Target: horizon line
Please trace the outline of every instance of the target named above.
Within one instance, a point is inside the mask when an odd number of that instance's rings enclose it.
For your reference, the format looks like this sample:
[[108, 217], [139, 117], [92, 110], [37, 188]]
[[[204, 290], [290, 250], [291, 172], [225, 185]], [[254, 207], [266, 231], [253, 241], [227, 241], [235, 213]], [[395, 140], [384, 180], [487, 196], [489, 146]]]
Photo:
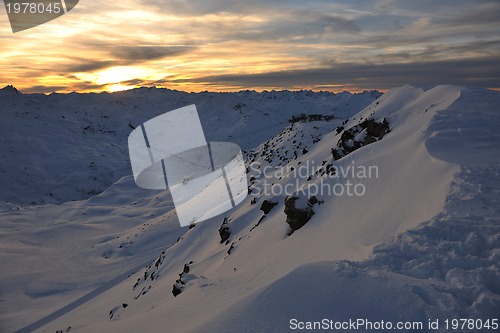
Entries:
[[440, 83], [431, 84], [407, 83], [389, 88], [377, 88], [367, 89], [359, 88], [334, 90], [330, 89], [300, 88], [283, 88], [271, 87], [260, 90], [254, 89], [246, 89], [212, 90], [190, 91], [171, 88], [163, 86], [158, 86], [154, 85], [150, 86], [135, 86], [119, 90], [111, 91], [103, 89], [89, 90], [84, 89], [79, 91], [74, 90], [70, 91], [52, 90], [54, 91], [34, 91], [19, 89], [14, 84], [8, 84], [0, 88], [0, 92], [6, 89], [13, 89], [21, 94], [32, 95], [40, 94], [48, 96], [55, 94], [65, 95], [72, 94], [113, 94], [142, 89], [153, 89], [184, 93], [188, 94], [219, 93], [237, 93], [252, 92], [256, 93], [283, 92], [301, 92], [326, 93], [338, 94], [343, 93], [359, 94], [369, 92], [376, 92], [385, 93], [394, 88], [405, 86], [405, 85], [434, 87], [441, 85], [450, 85], [467, 87], [472, 88], [478, 88], [496, 91], [500, 92], [500, 87], [485, 87], [470, 85], [463, 85]]
[[[77, 94], [111, 94], [143, 89], [150, 89], [165, 90], [190, 94], [215, 93], [232, 93], [253, 92], [257, 93], [276, 92], [298, 92], [329, 93], [337, 94], [340, 93], [348, 93], [355, 94], [374, 91], [379, 92], [386, 92], [393, 88], [368, 89], [358, 88], [354, 88], [350, 90], [346, 89], [333, 90], [327, 89], [303, 88], [283, 88], [271, 87], [260, 90], [247, 88], [247, 89], [210, 90], [192, 91], [183, 90], [161, 86], [151, 85], [153, 86], [136, 86], [120, 90], [111, 91], [103, 89], [89, 90], [83, 89], [79, 91], [75, 90], [69, 91], [60, 90], [48, 91], [38, 90], [40, 91], [34, 91], [19, 89], [14, 84], [8, 84], [0, 88], [0, 91], [7, 89], [13, 89], [19, 93], [28, 95], [33, 94], [41, 94], [46, 95], [59, 94], [64, 95], [76, 93]], [[394, 86], [394, 88], [402, 86], [402, 85], [399, 86]]]

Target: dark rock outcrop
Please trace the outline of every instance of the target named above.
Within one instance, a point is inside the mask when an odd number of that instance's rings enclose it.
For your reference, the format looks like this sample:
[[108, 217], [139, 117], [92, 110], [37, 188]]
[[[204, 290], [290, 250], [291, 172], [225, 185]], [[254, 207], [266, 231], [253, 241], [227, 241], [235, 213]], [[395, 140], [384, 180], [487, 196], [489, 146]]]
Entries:
[[182, 293], [183, 289], [186, 284], [182, 279], [186, 274], [189, 274], [190, 270], [190, 265], [194, 262], [190, 261], [189, 263], [185, 263], [183, 269], [183, 270], [179, 275], [179, 279], [176, 280], [173, 286], [172, 293], [174, 297], [178, 297], [177, 296]]
[[303, 207], [296, 207], [296, 202], [299, 198], [292, 196], [287, 196], [285, 199], [285, 207], [284, 212], [287, 216], [286, 223], [288, 223], [292, 231], [291, 230], [290, 234], [304, 226], [311, 218], [315, 214], [312, 208], [314, 204], [318, 203], [317, 197], [313, 196], [307, 200], [307, 204]]
[[272, 209], [272, 208], [278, 204], [279, 203], [271, 201], [265, 200], [264, 200], [261, 205], [260, 210], [261, 210], [265, 213], [263, 214], [268, 214]]
[[228, 240], [230, 236], [231, 233], [228, 224], [230, 220], [228, 217], [225, 217], [221, 226], [218, 231], [221, 238], [220, 244], [221, 243], [222, 244]]
[[182, 291], [181, 289], [177, 287], [177, 284], [174, 284], [173, 286], [172, 293], [174, 297], [177, 297]]
[[[380, 140], [390, 131], [389, 123], [384, 118], [380, 123], [372, 119], [367, 119], [362, 122], [344, 131], [342, 127], [337, 128], [337, 133], [340, 133], [339, 129], [343, 130], [341, 137], [335, 147], [331, 149], [332, 157], [337, 160], [362, 147]], [[359, 139], [355, 138], [364, 131], [367, 133]]]

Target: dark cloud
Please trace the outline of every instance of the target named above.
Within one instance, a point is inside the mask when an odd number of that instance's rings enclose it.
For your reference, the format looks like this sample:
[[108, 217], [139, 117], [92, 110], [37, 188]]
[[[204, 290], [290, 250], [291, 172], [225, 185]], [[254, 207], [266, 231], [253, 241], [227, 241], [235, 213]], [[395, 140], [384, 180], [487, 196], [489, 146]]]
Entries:
[[130, 80], [122, 81], [119, 83], [124, 85], [131, 86], [140, 86], [151, 85], [146, 82], [150, 82], [148, 80], [138, 79], [132, 79]]
[[[274, 11], [278, 8], [282, 9], [302, 7], [308, 4], [302, 0], [254, 0], [250, 1], [246, 0], [217, 0], [213, 1], [201, 0], [171, 0], [167, 1], [147, 0], [139, 0], [144, 5], [152, 7], [162, 12], [173, 13], [180, 16], [187, 16], [222, 13], [222, 12], [229, 13], [245, 14], [254, 13], [262, 13], [268, 11]], [[328, 3], [330, 0], [317, 0], [315, 4]]]
[[337, 84], [343, 84], [369, 88], [376, 87], [383, 89], [410, 83], [425, 83], [471, 85], [486, 87], [500, 87], [500, 64], [497, 57], [428, 62], [417, 62], [405, 64], [385, 64], [377, 65], [355, 64], [344, 64], [323, 68], [288, 71], [272, 72], [260, 74], [205, 76], [192, 81], [199, 83], [214, 84], [233, 86], [238, 86], [251, 88], [258, 87], [268, 87], [291, 88], [299, 86], [317, 86]]
[[361, 29], [357, 23], [353, 20], [345, 17], [329, 14], [322, 12], [307, 10], [300, 10], [292, 12], [293, 16], [292, 15], [293, 20], [297, 25], [304, 24], [313, 24], [318, 26], [322, 29], [329, 28], [335, 31], [343, 31], [353, 33], [357, 33], [361, 31]]
[[80, 73], [81, 72], [90, 72], [101, 69], [109, 67], [115, 65], [116, 63], [115, 61], [111, 61], [91, 60], [92, 61], [84, 60], [83, 59], [77, 64], [73, 65], [69, 65], [64, 68], [65, 71], [70, 72]]
[[129, 62], [130, 61], [143, 61], [152, 60], [181, 55], [191, 51], [195, 48], [191, 47], [181, 46], [119, 46], [113, 48], [111, 55], [115, 58], [121, 60]]
[[278, 42], [288, 42], [293, 40], [296, 45], [310, 43], [318, 43], [319, 39], [326, 33], [333, 33], [338, 37], [342, 35], [348, 36], [359, 34], [362, 30], [358, 24], [353, 20], [340, 16], [315, 12], [310, 10], [281, 11], [275, 19], [263, 22], [253, 25], [249, 23], [244, 24], [236, 22], [215, 23], [206, 27], [208, 31], [219, 31], [216, 35], [217, 42], [223, 42], [229, 40], [237, 41]]
[[20, 90], [24, 93], [51, 93], [57, 91], [62, 91], [67, 89], [69, 87], [60, 85], [54, 86], [48, 86], [36, 85], [26, 89], [25, 89]]
[[22, 78], [29, 78], [38, 77], [43, 75], [47, 72], [43, 69], [34, 69], [29, 66], [19, 66], [15, 65], [17, 66], [12, 66], [11, 70], [14, 69], [15, 73], [16, 76]]
[[[499, 53], [500, 47], [500, 40], [494, 41], [477, 41], [466, 43], [462, 43], [454, 45], [429, 45], [420, 51], [404, 52], [382, 53], [374, 55], [366, 56], [362, 58], [366, 63], [373, 64], [380, 64], [408, 62], [420, 62], [441, 61], [446, 58], [455, 56], [458, 54], [475, 53], [479, 53], [483, 56], [492, 56]], [[335, 61], [324, 61], [321, 63], [328, 65], [333, 65]]]
[[233, 5], [231, 1], [224, 0], [222, 1], [213, 1], [195, 0], [191, 1], [175, 0], [168, 1], [146, 0], [140, 0], [140, 4], [151, 7], [161, 11], [165, 11], [177, 14], [186, 15], [195, 15], [211, 13], [220, 12], [224, 7], [229, 8]]
[[500, 30], [499, 24], [500, 20], [500, 1], [487, 1], [485, 2], [477, 2], [470, 4], [468, 9], [452, 13], [453, 14], [441, 20], [436, 20], [435, 24], [443, 24], [453, 26], [463, 26], [474, 25], [483, 26], [486, 24], [494, 24]]
[[102, 90], [108, 85], [104, 84], [98, 84], [82, 81], [78, 82], [73, 82], [70, 87], [66, 86], [64, 90], [68, 90], [69, 87], [71, 89], [70, 90], [78, 92], [78, 91], [87, 90]]
[[[133, 65], [147, 61], [160, 59], [177, 56], [192, 51], [195, 47], [187, 46], [114, 46], [107, 56], [111, 60], [91, 60], [79, 58], [73, 58], [71, 63], [64, 67], [64, 71], [73, 73], [90, 72], [114, 66], [120, 66]], [[104, 50], [110, 46], [100, 47]]]

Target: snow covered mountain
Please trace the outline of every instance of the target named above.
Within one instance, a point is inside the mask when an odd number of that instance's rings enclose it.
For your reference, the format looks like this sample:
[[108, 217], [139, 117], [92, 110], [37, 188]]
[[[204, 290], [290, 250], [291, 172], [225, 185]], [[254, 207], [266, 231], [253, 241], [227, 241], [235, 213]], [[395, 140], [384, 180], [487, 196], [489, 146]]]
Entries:
[[22, 94], [13, 87], [9, 86], [0, 90], [0, 112], [3, 120], [0, 124], [1, 139], [0, 144], [3, 160], [0, 168], [1, 200], [23, 204], [59, 203], [87, 198], [100, 193], [122, 177], [130, 174], [130, 165], [128, 158], [127, 138], [133, 128], [158, 115], [191, 104], [196, 104], [208, 141], [233, 141], [244, 149], [253, 148], [284, 128], [293, 116], [301, 114], [318, 114], [346, 118], [362, 109], [382, 94], [376, 91], [356, 94], [302, 91], [261, 92], [247, 91], [236, 93], [187, 93], [165, 89], [143, 88], [110, 94]]
[[[141, 89], [119, 94], [43, 96], [30, 95], [20, 97], [11, 89], [2, 92], [2, 113], [11, 125], [2, 130], [12, 132], [1, 150], [18, 157], [17, 144], [40, 149], [39, 162], [56, 157], [48, 154], [56, 144], [69, 145], [62, 151], [79, 155], [38, 167], [63, 173], [75, 167], [72, 184], [84, 186], [90, 173], [77, 165], [87, 166], [87, 152], [111, 156], [95, 162], [110, 169], [102, 174], [121, 177], [102, 193], [81, 201], [29, 206], [24, 205], [27, 191], [2, 179], [4, 202], [0, 210], [2, 274], [0, 284], [0, 329], [22, 332], [287, 332], [300, 328], [317, 328], [317, 323], [333, 326], [354, 320], [359, 324], [354, 331], [370, 331], [370, 324], [388, 331], [403, 323], [400, 332], [427, 331], [429, 323], [438, 323], [438, 331], [446, 331], [446, 321], [458, 318], [480, 320], [482, 327], [474, 326], [467, 331], [495, 331], [493, 323], [500, 319], [500, 212], [499, 197], [500, 92], [455, 86], [422, 87], [407, 85], [380, 95], [374, 92], [358, 95], [299, 92], [218, 94], [189, 94]], [[139, 190], [122, 164], [126, 164], [124, 141], [104, 139], [112, 129], [120, 137], [151, 116], [194, 102], [198, 105], [208, 140], [234, 141], [246, 150], [251, 194], [235, 209], [190, 228], [179, 228], [168, 192]], [[29, 141], [28, 129], [36, 130], [31, 120], [19, 125], [16, 119], [27, 119], [20, 110], [35, 105], [40, 108], [39, 117], [52, 117], [37, 128], [46, 128], [62, 115], [89, 139], [78, 143], [63, 139], [68, 133], [56, 133], [56, 125], [43, 133], [56, 135], [54, 140]], [[30, 184], [44, 173], [34, 167], [27, 172], [20, 168], [16, 176]], [[82, 192], [67, 189], [56, 195], [53, 203], [75, 198]], [[61, 181], [49, 175], [50, 181], [34, 182], [33, 199], [46, 184]], [[10, 171], [20, 164], [13, 158], [1, 167]], [[80, 106], [79, 113], [61, 111], [67, 105]], [[226, 113], [207, 112], [219, 104]], [[316, 115], [335, 115], [329, 122]], [[47, 113], [52, 104], [61, 113]], [[96, 148], [95, 140], [108, 144]], [[6, 105], [18, 107], [14, 113]]]

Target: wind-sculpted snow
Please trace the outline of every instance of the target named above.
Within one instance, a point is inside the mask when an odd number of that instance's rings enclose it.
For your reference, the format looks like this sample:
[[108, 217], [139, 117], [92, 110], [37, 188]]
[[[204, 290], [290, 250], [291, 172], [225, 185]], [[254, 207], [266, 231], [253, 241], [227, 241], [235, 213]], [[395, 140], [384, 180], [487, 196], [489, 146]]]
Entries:
[[[396, 323], [403, 320], [427, 325], [428, 321], [441, 320], [440, 332], [445, 332], [444, 320], [454, 318], [472, 318], [484, 321], [498, 317], [500, 306], [500, 215], [500, 172], [493, 164], [471, 167], [466, 167], [456, 175], [444, 212], [422, 225], [376, 247], [371, 259], [361, 262], [344, 261], [338, 262], [318, 262], [301, 266], [263, 289], [243, 299], [228, 310], [200, 325], [191, 332], [196, 332], [204, 328], [204, 332], [262, 332], [267, 331], [288, 332], [289, 323], [292, 318], [302, 321], [320, 321], [326, 318], [338, 322], [360, 319], [365, 319], [373, 323], [382, 321]], [[467, 332], [486, 332], [480, 329], [468, 329]], [[397, 332], [408, 332], [413, 331], [409, 329]]]

